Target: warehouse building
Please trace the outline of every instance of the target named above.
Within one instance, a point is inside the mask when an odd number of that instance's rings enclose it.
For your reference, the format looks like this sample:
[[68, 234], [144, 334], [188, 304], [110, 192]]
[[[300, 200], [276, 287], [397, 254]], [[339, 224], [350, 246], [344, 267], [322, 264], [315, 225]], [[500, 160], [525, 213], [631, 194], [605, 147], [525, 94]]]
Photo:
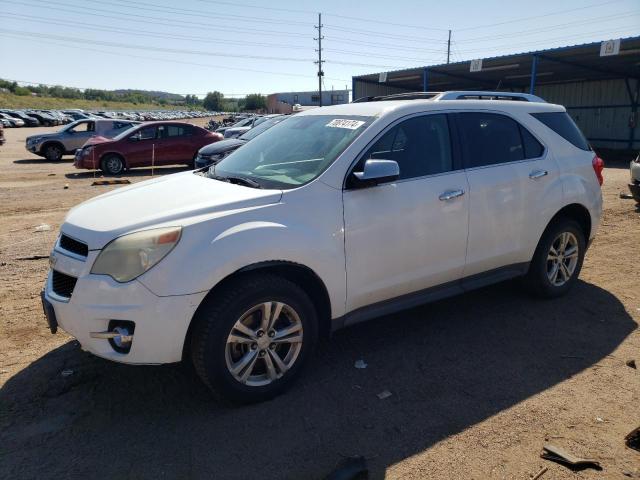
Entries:
[[[320, 96], [318, 90], [315, 91], [274, 93], [267, 96], [267, 109], [268, 113], [278, 113], [287, 114], [292, 112], [294, 104], [303, 107], [316, 107], [320, 106]], [[324, 106], [348, 103], [349, 99], [349, 94], [348, 90], [329, 90], [322, 92], [322, 105]]]
[[475, 90], [491, 90], [532, 93], [550, 102], [564, 105], [594, 147], [628, 152], [640, 150], [640, 128], [638, 124], [638, 112], [640, 89], [640, 36], [566, 47], [438, 65], [365, 75], [353, 77], [352, 91], [354, 99], [406, 92], [426, 91]]

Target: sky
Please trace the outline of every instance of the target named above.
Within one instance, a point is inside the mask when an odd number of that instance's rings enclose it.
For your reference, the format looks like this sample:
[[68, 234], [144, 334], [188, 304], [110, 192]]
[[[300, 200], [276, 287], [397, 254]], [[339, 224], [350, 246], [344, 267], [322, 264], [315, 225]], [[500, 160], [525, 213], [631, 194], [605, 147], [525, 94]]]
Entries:
[[247, 94], [317, 90], [317, 33], [318, 13], [322, 13], [324, 90], [351, 88], [351, 76], [447, 62], [447, 35], [451, 29], [451, 62], [640, 35], [640, 0], [553, 0], [523, 1], [401, 0], [337, 1], [272, 0], [268, 1], [162, 0], [0, 0], [0, 78], [19, 81], [85, 88], [158, 90], [201, 96], [216, 89], [228, 96], [243, 96]]

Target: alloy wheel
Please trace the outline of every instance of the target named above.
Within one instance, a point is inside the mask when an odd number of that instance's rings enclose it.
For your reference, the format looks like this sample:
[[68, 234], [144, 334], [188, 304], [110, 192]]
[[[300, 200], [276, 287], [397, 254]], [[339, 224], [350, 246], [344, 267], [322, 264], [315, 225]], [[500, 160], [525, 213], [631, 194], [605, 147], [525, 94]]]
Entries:
[[559, 287], [563, 285], [571, 279], [576, 269], [579, 257], [579, 245], [576, 236], [570, 232], [561, 232], [554, 240], [551, 244], [547, 257], [547, 266], [546, 270], [547, 276], [552, 285]]
[[226, 340], [225, 355], [227, 369], [238, 382], [248, 386], [263, 386], [268, 385], [282, 377], [295, 363], [302, 349], [303, 335], [303, 327], [302, 322], [297, 312], [287, 304], [276, 301], [269, 301], [254, 306], [244, 313], [235, 323]]

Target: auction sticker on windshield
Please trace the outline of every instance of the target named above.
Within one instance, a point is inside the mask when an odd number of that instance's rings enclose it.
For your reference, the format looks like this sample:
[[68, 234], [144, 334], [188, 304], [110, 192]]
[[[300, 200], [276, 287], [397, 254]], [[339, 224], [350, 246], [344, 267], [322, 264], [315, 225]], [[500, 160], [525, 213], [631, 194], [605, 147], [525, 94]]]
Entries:
[[356, 130], [361, 126], [366, 123], [363, 121], [344, 119], [334, 119], [326, 125], [327, 127], [338, 128], [343, 128], [347, 129]]

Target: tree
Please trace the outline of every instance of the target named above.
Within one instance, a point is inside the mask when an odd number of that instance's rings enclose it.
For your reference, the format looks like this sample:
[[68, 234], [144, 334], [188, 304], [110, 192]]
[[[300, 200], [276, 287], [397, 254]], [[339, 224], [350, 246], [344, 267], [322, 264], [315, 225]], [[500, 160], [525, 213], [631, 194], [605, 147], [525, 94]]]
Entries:
[[254, 111], [266, 108], [266, 99], [263, 95], [259, 94], [251, 94], [246, 96], [244, 104], [244, 109]]
[[215, 91], [213, 92], [208, 92], [204, 99], [203, 104], [204, 108], [210, 111], [219, 111], [223, 110], [224, 96], [221, 92]]

